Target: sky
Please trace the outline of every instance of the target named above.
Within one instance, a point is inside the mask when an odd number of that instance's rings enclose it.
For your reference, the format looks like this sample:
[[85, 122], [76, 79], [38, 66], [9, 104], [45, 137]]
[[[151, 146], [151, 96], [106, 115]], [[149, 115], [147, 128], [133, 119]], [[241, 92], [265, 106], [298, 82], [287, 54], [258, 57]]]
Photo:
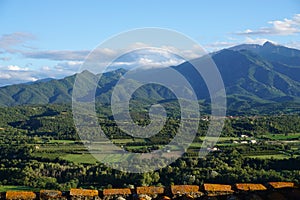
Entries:
[[[174, 0], [153, 0], [149, 1], [135, 0], [97, 0], [92, 1], [56, 0], [46, 0], [42, 1], [34, 0], [23, 1], [19, 0], [0, 0], [0, 86], [27, 82], [45, 78], [61, 78], [78, 72], [87, 55], [102, 42], [122, 32], [134, 29], [148, 27], [154, 27], [170, 29], [182, 33], [195, 41], [208, 52], [212, 52], [235, 45], [246, 43], [262, 44], [267, 41], [286, 46], [300, 49], [300, 1], [296, 0], [247, 0], [243, 1], [233, 0], [211, 0], [207, 1], [193, 0], [178, 1]], [[166, 59], [171, 59], [174, 65], [174, 59], [168, 56], [164, 59], [153, 60], [154, 55], [147, 59], [138, 56], [139, 62], [157, 66], [161, 62], [168, 63]], [[102, 55], [108, 57], [117, 54], [109, 47], [101, 51]], [[197, 56], [189, 51], [190, 58]]]

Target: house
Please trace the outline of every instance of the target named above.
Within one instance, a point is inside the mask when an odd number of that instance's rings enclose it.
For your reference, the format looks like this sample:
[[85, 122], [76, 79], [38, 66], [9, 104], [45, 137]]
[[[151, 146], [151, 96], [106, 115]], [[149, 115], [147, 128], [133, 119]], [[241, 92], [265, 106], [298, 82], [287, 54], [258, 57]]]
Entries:
[[220, 149], [216, 147], [214, 147], [213, 146], [212, 151], [219, 151]]
[[218, 147], [209, 148], [208, 146], [207, 151], [219, 151], [221, 149], [216, 148]]
[[248, 135], [245, 135], [243, 134], [239, 137], [244, 138], [248, 138]]
[[255, 140], [250, 140], [251, 145], [252, 144], [256, 144], [258, 142]]

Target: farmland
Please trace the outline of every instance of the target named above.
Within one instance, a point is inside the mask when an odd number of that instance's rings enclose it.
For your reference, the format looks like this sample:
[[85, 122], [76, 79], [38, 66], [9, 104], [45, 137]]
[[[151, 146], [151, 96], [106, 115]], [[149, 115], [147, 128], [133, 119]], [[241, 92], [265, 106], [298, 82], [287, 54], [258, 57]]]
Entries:
[[[241, 155], [245, 157], [263, 159], [287, 159], [292, 156], [299, 157], [300, 145], [300, 133], [271, 135], [263, 135], [257, 138], [253, 137], [242, 138], [240, 137], [220, 137], [216, 145], [217, 151], [221, 151], [223, 149], [234, 148], [239, 148], [244, 149]], [[71, 140], [52, 140], [47, 143], [41, 144], [35, 151], [33, 155], [36, 157], [50, 158], [51, 159], [58, 158], [77, 163], [88, 164], [94, 164], [98, 162], [107, 162], [105, 161], [118, 162], [121, 158], [117, 155], [97, 154], [97, 159], [92, 156], [84, 144]], [[118, 145], [122, 145], [126, 146], [126, 150], [139, 152], [139, 151], [150, 148], [152, 146], [137, 145], [133, 145], [145, 142], [145, 139], [114, 139], [113, 142]], [[190, 145], [190, 149], [187, 152], [198, 150], [202, 147], [205, 137], [199, 137], [198, 142], [194, 142]], [[158, 148], [162, 148], [162, 145], [157, 145]], [[252, 145], [251, 141], [255, 141], [256, 143]], [[253, 151], [261, 148], [263, 148], [259, 151]], [[272, 149], [266, 149], [266, 148], [275, 147]], [[208, 137], [207, 140], [212, 139]], [[126, 144], [131, 144], [127, 146]], [[197, 157], [198, 155], [193, 156]]]
[[[124, 187], [130, 184], [139, 185], [200, 184], [207, 181], [221, 183], [251, 182], [288, 181], [299, 182], [300, 172], [300, 115], [251, 116], [247, 117], [226, 117], [224, 128], [219, 138], [205, 137], [209, 121], [200, 119], [199, 129], [193, 141], [186, 150], [182, 157], [166, 167], [156, 171], [139, 174], [132, 174], [112, 169], [103, 163], [109, 162], [113, 163], [126, 162], [131, 163], [133, 168], [139, 165], [141, 161], [134, 159], [129, 155], [123, 155], [112, 153], [102, 153], [109, 149], [108, 143], [99, 141], [80, 140], [72, 123], [72, 116], [70, 108], [64, 105], [16, 107], [2, 109], [0, 125], [1, 154], [0, 177], [0, 183], [2, 190], [7, 190], [11, 187], [39, 188], [67, 190], [73, 187], [103, 188], [108, 187]], [[176, 135], [178, 119], [170, 118], [166, 127], [158, 135], [148, 138], [134, 138], [120, 131], [113, 120], [100, 118], [99, 123], [109, 139], [118, 147], [132, 153], [149, 153], [153, 151], [162, 149]], [[182, 150], [180, 146], [173, 145], [162, 153], [172, 155]], [[146, 163], [151, 166], [159, 161], [149, 158]], [[208, 154], [204, 157], [199, 157], [200, 148]], [[160, 160], [161, 164], [164, 165], [165, 160]], [[217, 143], [212, 142], [217, 139]], [[89, 153], [94, 152], [94, 156]]]

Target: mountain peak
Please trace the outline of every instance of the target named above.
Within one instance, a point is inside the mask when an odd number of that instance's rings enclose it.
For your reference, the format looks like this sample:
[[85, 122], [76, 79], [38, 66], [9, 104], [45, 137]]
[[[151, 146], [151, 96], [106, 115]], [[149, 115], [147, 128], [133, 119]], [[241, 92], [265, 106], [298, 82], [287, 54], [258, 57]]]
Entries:
[[81, 72], [80, 73], [80, 74], [89, 75], [95, 75], [93, 73], [86, 69]]
[[276, 47], [277, 45], [269, 41], [266, 41], [263, 45], [263, 47]]

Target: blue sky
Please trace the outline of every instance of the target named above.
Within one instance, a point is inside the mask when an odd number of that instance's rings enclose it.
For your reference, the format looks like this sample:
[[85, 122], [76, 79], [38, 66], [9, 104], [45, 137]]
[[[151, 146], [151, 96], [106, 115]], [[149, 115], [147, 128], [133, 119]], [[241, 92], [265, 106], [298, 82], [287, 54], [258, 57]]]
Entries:
[[156, 27], [172, 29], [182, 33], [192, 38], [208, 51], [213, 51], [243, 43], [256, 43], [261, 44], [267, 40], [283, 45], [300, 49], [300, 1], [294, 0], [254, 0], [236, 1], [230, 0], [222, 1], [211, 0], [207, 1], [191, 0], [182, 1], [168, 0], [153, 0], [149, 1], [133, 0], [71, 1], [51, 0], [39, 1], [29, 0], [25, 1], [9, 0], [0, 0], [0, 86], [17, 83], [31, 81], [48, 77], [59, 78], [76, 73], [85, 56], [101, 42], [114, 35], [131, 29], [147, 27]]

